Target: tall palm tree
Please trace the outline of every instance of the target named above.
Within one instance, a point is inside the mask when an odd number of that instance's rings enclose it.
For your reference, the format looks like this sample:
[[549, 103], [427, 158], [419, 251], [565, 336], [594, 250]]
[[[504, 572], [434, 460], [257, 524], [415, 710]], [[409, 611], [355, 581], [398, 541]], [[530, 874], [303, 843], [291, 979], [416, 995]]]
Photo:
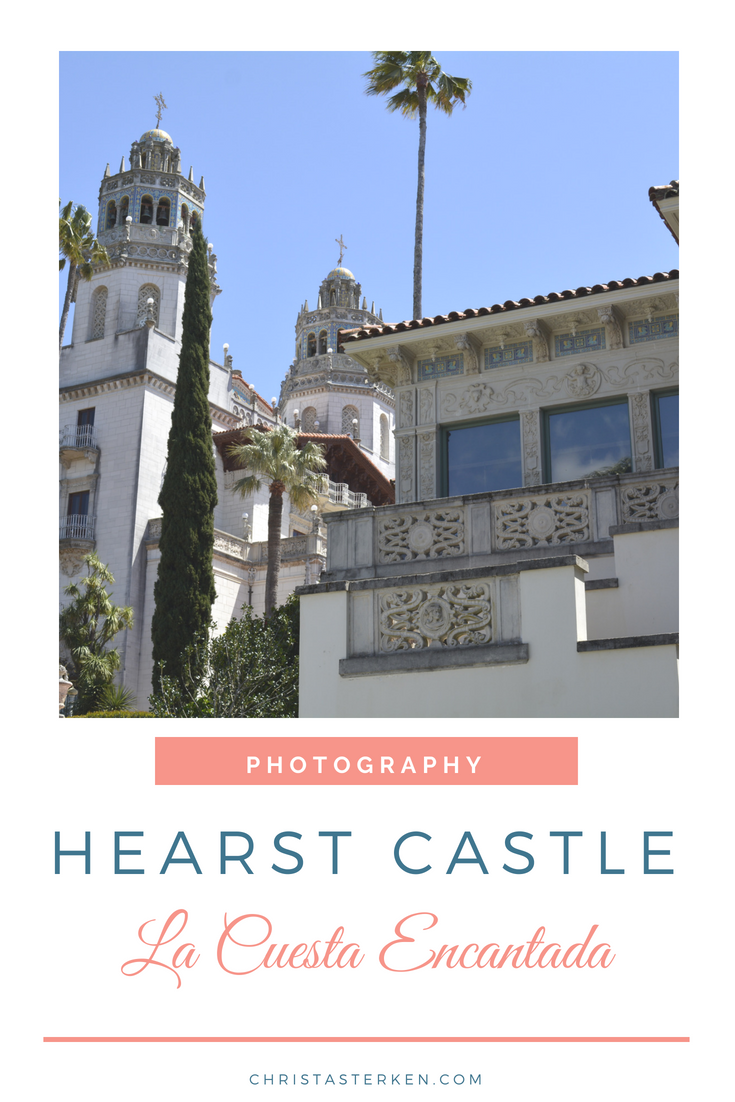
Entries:
[[284, 493], [288, 493], [292, 504], [301, 510], [317, 499], [321, 479], [317, 473], [327, 466], [321, 446], [309, 441], [299, 448], [297, 434], [283, 423], [268, 431], [248, 430], [250, 443], [230, 446], [229, 454], [251, 472], [236, 482], [233, 489], [244, 497], [261, 489], [265, 480], [270, 490], [269, 507], [265, 612], [268, 617], [276, 604], [281, 555], [281, 530]]
[[429, 103], [450, 115], [458, 102], [465, 106], [465, 97], [471, 93], [472, 84], [469, 79], [453, 77], [443, 72], [439, 63], [428, 51], [373, 52], [375, 67], [364, 74], [368, 81], [366, 95], [385, 95], [402, 85], [401, 89], [388, 99], [386, 106], [390, 112], [398, 110], [405, 116], [411, 118], [419, 117], [418, 177], [415, 236], [413, 295], [413, 319], [422, 318], [422, 262], [423, 244], [424, 168], [426, 137], [427, 107]]
[[63, 270], [68, 261], [67, 288], [59, 328], [59, 351], [61, 351], [65, 329], [71, 304], [75, 299], [77, 286], [80, 279], [90, 282], [96, 265], [110, 266], [110, 261], [107, 251], [95, 238], [92, 229], [92, 215], [82, 206], [75, 207], [71, 201], [59, 213], [59, 271]]

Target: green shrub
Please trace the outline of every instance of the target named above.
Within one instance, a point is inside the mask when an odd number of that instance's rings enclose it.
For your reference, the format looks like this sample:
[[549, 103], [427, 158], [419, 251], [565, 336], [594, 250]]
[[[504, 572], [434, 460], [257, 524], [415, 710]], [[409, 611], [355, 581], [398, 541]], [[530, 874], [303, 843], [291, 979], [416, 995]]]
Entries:
[[129, 711], [123, 710], [113, 711], [106, 711], [90, 712], [80, 716], [74, 716], [71, 718], [154, 718], [151, 712], [145, 711]]
[[182, 656], [182, 667], [186, 674], [182, 682], [167, 676], [163, 667], [161, 677], [161, 692], [149, 698], [150, 708], [158, 718], [295, 718], [298, 714], [299, 601], [294, 594], [283, 605], [272, 610], [270, 617], [258, 617], [245, 605], [242, 619], [233, 619], [221, 635], [209, 638], [203, 636], [198, 643], [185, 649]]

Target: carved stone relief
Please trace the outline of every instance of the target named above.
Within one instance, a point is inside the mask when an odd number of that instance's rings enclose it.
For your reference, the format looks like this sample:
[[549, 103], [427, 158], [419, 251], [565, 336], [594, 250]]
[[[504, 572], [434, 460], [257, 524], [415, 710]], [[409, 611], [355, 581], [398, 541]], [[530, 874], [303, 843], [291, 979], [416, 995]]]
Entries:
[[428, 387], [424, 387], [419, 390], [419, 398], [420, 420], [422, 424], [432, 423], [434, 420], [434, 394], [432, 388]]
[[442, 412], [447, 415], [463, 413], [470, 415], [485, 412], [493, 401], [494, 389], [485, 383], [474, 383], [461, 392], [449, 392], [444, 395], [442, 401]]
[[435, 448], [436, 438], [434, 433], [422, 433], [419, 437], [419, 456], [421, 497], [425, 499], [431, 499], [436, 496], [435, 475]]
[[379, 616], [380, 650], [385, 653], [427, 648], [452, 647], [486, 644], [492, 641], [492, 601], [489, 583], [453, 584], [390, 590], [380, 595]]
[[399, 473], [400, 481], [399, 485], [401, 497], [403, 501], [411, 499], [413, 492], [413, 455], [414, 441], [413, 437], [403, 437], [399, 439]]
[[493, 506], [495, 536], [497, 550], [509, 550], [533, 547], [540, 545], [553, 546], [590, 540], [589, 493], [574, 494], [551, 494], [497, 502]]
[[521, 415], [523, 453], [524, 485], [533, 486], [541, 484], [542, 479], [541, 466], [540, 423], [540, 414], [538, 410], [523, 411]]
[[678, 480], [656, 480], [658, 481], [631, 486], [626, 486], [621, 489], [622, 519], [624, 523], [643, 521], [679, 518], [679, 489]]
[[599, 307], [597, 311], [600, 320], [606, 327], [608, 342], [608, 347], [612, 350], [621, 349], [623, 346], [623, 337], [622, 330], [614, 309], [612, 306]]
[[73, 548], [60, 549], [59, 556], [61, 572], [66, 576], [72, 578], [82, 572], [84, 556], [90, 552], [83, 549]]
[[534, 344], [534, 358], [537, 363], [546, 362], [550, 360], [548, 340], [544, 327], [540, 320], [524, 322], [524, 329], [527, 334], [533, 338]]
[[652, 470], [654, 466], [652, 451], [652, 437], [649, 398], [648, 393], [638, 393], [631, 396], [630, 403], [631, 408], [634, 452], [634, 466], [636, 471], [645, 471]]
[[566, 374], [564, 381], [566, 390], [571, 397], [578, 399], [590, 397], [599, 389], [602, 379], [600, 373], [594, 365], [582, 363], [577, 365]]
[[455, 338], [455, 344], [457, 349], [465, 354], [465, 373], [470, 375], [479, 373], [479, 358], [475, 347], [472, 341], [467, 334], [458, 334]]
[[436, 511], [419, 511], [388, 516], [378, 521], [378, 558], [380, 564], [451, 557], [465, 554], [464, 508], [450, 508]]

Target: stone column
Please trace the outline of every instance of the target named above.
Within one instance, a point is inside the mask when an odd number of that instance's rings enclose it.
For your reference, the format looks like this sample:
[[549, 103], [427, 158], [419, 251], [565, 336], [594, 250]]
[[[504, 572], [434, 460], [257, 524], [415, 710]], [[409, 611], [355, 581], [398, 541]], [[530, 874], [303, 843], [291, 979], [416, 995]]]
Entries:
[[397, 504], [418, 500], [418, 495], [416, 482], [415, 440], [415, 430], [396, 432], [396, 500]]
[[654, 469], [653, 435], [650, 405], [650, 394], [644, 391], [628, 395], [631, 435], [633, 472], [644, 472]]
[[541, 414], [539, 409], [521, 411], [520, 415], [522, 442], [522, 454], [523, 486], [536, 486], [542, 484], [543, 474], [543, 459], [541, 441]]
[[417, 441], [419, 480], [419, 500], [430, 500], [438, 496], [438, 476], [437, 463], [438, 457], [437, 434], [436, 428], [432, 427], [429, 431], [419, 431]]

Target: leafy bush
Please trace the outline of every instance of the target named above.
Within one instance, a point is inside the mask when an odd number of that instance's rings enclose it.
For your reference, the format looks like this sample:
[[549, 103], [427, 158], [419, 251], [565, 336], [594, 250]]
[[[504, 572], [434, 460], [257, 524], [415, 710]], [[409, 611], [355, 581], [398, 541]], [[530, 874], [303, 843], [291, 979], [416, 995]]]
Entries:
[[298, 713], [298, 669], [299, 607], [298, 598], [292, 595], [284, 605], [274, 609], [269, 617], [256, 617], [248, 606], [244, 606], [242, 619], [233, 619], [221, 635], [195, 643], [184, 650], [183, 665], [186, 675], [182, 681], [167, 676], [164, 668], [161, 678], [161, 692], [150, 697], [150, 709], [156, 717], [221, 718], [295, 718]]

